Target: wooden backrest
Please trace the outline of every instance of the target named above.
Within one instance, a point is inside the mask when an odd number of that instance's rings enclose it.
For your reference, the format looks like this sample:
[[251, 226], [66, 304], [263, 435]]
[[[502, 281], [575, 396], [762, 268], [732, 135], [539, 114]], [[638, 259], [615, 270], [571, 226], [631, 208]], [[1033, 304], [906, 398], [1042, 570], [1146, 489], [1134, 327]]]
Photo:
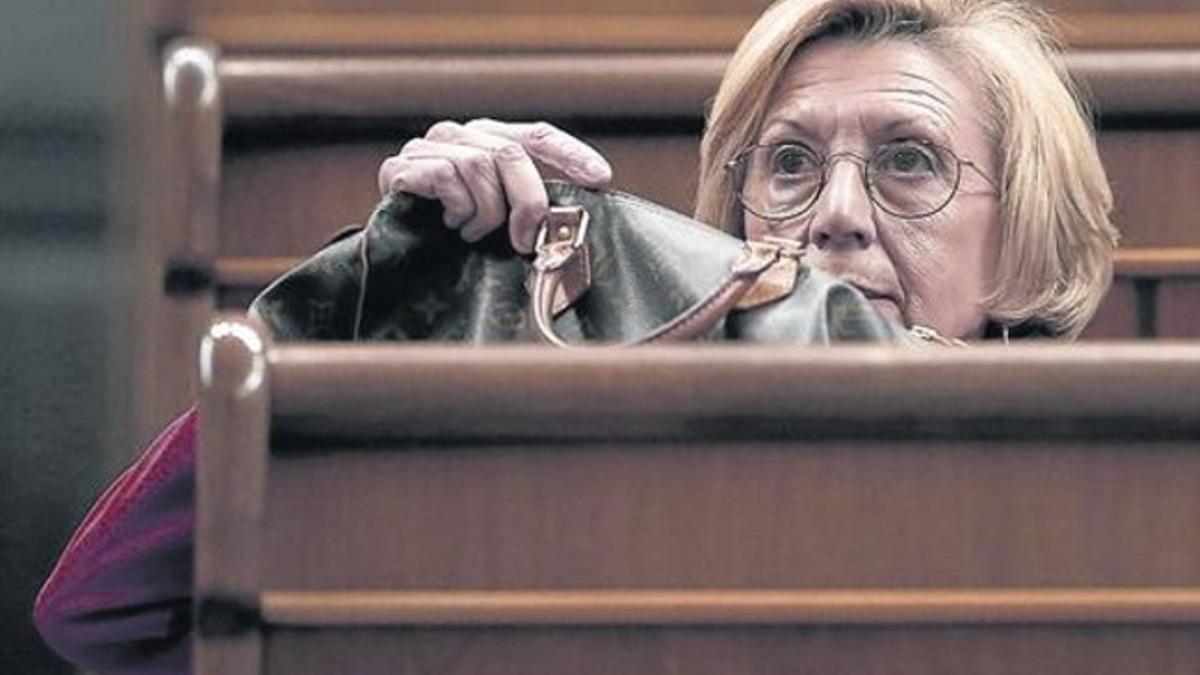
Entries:
[[[214, 48], [198, 46], [210, 56], [217, 104], [207, 108], [219, 119], [223, 145], [218, 186], [209, 203], [195, 202], [215, 231], [202, 251], [180, 252], [183, 271], [198, 260], [213, 272], [221, 306], [241, 307], [271, 278], [314, 250], [343, 225], [363, 222], [378, 197], [375, 176], [379, 162], [437, 118], [548, 119], [596, 144], [614, 161], [617, 185], [688, 212], [695, 188], [697, 146], [705, 104], [716, 88], [727, 53], [405, 54], [291, 54], [231, 53], [219, 58]], [[1200, 170], [1193, 160], [1200, 148], [1200, 50], [1082, 50], [1070, 54], [1070, 67], [1095, 94], [1101, 125], [1100, 144], [1117, 199], [1116, 219], [1124, 235], [1115, 288], [1088, 335], [1092, 337], [1182, 337], [1200, 335], [1200, 238], [1195, 213], [1200, 212]], [[211, 120], [199, 122], [199, 135], [211, 145]]]
[[228, 318], [212, 324], [204, 345], [196, 593], [200, 608], [196, 673], [852, 672], [856, 673], [1191, 674], [1200, 658], [1200, 526], [1195, 497], [1200, 489], [1200, 346], [1192, 344], [1053, 345], [962, 349], [701, 347], [561, 351], [537, 347], [477, 349], [420, 346], [274, 345], [245, 320]]

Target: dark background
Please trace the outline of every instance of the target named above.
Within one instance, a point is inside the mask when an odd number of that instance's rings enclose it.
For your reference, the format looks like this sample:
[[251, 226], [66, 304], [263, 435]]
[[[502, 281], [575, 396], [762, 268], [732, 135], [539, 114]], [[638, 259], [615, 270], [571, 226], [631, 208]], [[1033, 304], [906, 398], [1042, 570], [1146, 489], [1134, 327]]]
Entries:
[[0, 636], [0, 673], [72, 673], [70, 666], [52, 654], [37, 637], [29, 618], [33, 601], [59, 550], [91, 501], [129, 457], [139, 440], [131, 423], [135, 354], [133, 312], [139, 287], [138, 239], [146, 213], [135, 197], [139, 190], [155, 190], [138, 128], [145, 129], [148, 73], [156, 47], [149, 1], [10, 0], [0, 4], [0, 411]]

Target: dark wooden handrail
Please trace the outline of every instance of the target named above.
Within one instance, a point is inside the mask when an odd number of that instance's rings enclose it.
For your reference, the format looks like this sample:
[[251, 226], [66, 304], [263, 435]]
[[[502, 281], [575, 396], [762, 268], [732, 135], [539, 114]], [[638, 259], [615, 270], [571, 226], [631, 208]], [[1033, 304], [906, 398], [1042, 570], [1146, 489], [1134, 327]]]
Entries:
[[276, 345], [268, 354], [274, 434], [320, 438], [332, 434], [347, 442], [395, 439], [490, 442], [509, 437], [528, 441], [625, 439], [683, 440], [701, 437], [826, 439], [1059, 437], [1068, 438], [1182, 438], [1200, 432], [1200, 345], [1191, 343], [1043, 344], [981, 345], [971, 349], [900, 349], [889, 346], [838, 346], [816, 349], [744, 344], [671, 346], [624, 349], [555, 350], [535, 345], [496, 346], [486, 350], [427, 343], [289, 343]]
[[[266, 117], [329, 116], [360, 118], [434, 117], [471, 115], [622, 118], [667, 117], [699, 118], [716, 89], [729, 55], [724, 50], [699, 53], [592, 53], [471, 55], [455, 54], [226, 54], [219, 68], [227, 120], [234, 123]], [[1186, 117], [1200, 125], [1200, 49], [1166, 49], [1158, 50], [1078, 50], [1068, 54], [1068, 66], [1095, 96], [1099, 113], [1106, 117]]]

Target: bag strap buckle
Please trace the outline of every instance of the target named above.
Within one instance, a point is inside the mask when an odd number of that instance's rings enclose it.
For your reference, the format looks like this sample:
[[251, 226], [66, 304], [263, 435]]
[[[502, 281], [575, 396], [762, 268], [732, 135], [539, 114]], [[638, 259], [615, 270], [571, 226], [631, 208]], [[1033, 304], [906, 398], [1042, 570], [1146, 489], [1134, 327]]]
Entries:
[[570, 207], [551, 207], [548, 215], [539, 228], [534, 248], [536, 256], [533, 265], [537, 271], [546, 272], [560, 269], [585, 246], [590, 217], [586, 210], [577, 206]]
[[548, 217], [540, 226], [535, 245], [535, 258], [532, 264], [533, 273], [526, 278], [526, 289], [532, 299], [533, 323], [536, 331], [543, 336], [553, 332], [552, 320], [571, 306], [591, 286], [591, 267], [587, 238], [590, 216], [586, 210], [578, 206], [551, 207]]

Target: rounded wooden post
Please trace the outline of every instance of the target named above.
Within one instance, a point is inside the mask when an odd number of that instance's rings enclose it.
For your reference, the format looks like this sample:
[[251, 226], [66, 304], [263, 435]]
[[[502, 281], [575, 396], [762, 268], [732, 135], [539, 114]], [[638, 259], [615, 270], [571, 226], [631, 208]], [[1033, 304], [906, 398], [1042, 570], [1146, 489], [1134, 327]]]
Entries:
[[269, 411], [266, 332], [244, 316], [222, 315], [211, 323], [201, 342], [199, 367], [201, 387], [199, 448], [197, 460], [197, 525], [194, 584], [197, 632], [193, 663], [196, 675], [247, 675], [261, 672], [262, 653], [259, 608], [260, 576], [260, 540], [264, 510], [264, 488], [268, 448]]
[[220, 51], [211, 43], [193, 38], [172, 41], [165, 50], [163, 68], [163, 87], [174, 134], [173, 145], [179, 163], [178, 172], [182, 179], [177, 212], [182, 220], [182, 229], [170, 242], [171, 263], [182, 265], [212, 265], [216, 255], [220, 168], [222, 152], [222, 100], [218, 69]]
[[161, 82], [166, 128], [160, 195], [163, 213], [146, 236], [146, 245], [157, 280], [140, 310], [146, 316], [148, 329], [144, 338], [150, 357], [142, 377], [147, 394], [144, 404], [147, 431], [157, 429], [195, 401], [200, 390], [193, 368], [179, 366], [193, 363], [198, 346], [217, 305], [215, 267], [217, 257], [219, 188], [222, 147], [222, 110], [218, 52], [214, 44], [194, 38], [180, 38], [165, 45], [161, 57]]

